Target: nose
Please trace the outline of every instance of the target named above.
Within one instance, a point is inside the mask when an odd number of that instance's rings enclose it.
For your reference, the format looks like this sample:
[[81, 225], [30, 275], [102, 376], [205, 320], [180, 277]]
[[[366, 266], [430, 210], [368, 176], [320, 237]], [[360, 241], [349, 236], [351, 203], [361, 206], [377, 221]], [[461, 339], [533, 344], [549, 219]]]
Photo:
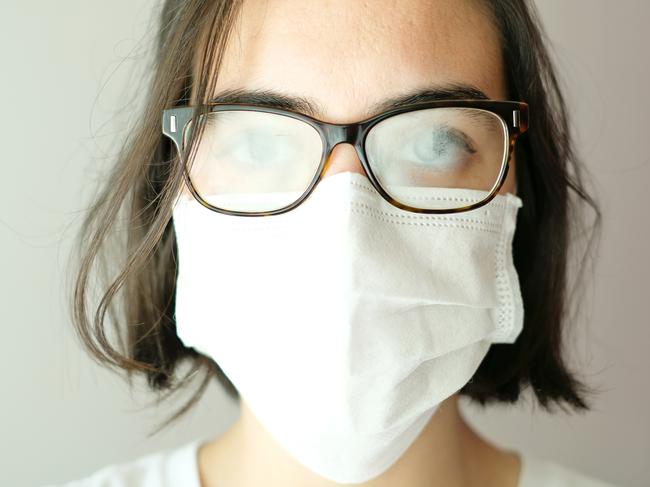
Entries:
[[354, 146], [348, 143], [339, 143], [332, 150], [326, 163], [326, 168], [323, 178], [342, 172], [355, 172], [359, 174], [365, 175], [365, 172], [362, 166]]

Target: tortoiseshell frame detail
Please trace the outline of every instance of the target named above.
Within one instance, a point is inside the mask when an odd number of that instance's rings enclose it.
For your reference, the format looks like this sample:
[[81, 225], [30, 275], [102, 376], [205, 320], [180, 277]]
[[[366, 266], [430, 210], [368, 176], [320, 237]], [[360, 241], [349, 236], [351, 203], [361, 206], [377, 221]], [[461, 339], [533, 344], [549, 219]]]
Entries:
[[[237, 216], [265, 216], [285, 213], [299, 206], [309, 195], [322, 178], [326, 170], [328, 158], [333, 148], [339, 143], [346, 142], [354, 146], [368, 178], [377, 191], [389, 202], [398, 208], [416, 213], [429, 214], [439, 214], [463, 212], [483, 206], [494, 198], [502, 186], [506, 178], [516, 139], [528, 129], [528, 105], [523, 102], [494, 100], [444, 100], [419, 103], [386, 111], [367, 119], [354, 123], [346, 124], [328, 123], [305, 114], [284, 109], [253, 104], [225, 104], [217, 103], [200, 106], [188, 106], [163, 109], [162, 132], [172, 139], [178, 150], [179, 157], [183, 160], [184, 134], [189, 121], [194, 117], [217, 111], [230, 110], [247, 110], [272, 113], [286, 116], [303, 121], [313, 127], [319, 134], [323, 142], [323, 149], [320, 162], [315, 176], [303, 195], [290, 205], [276, 210], [260, 212], [246, 212], [227, 210], [215, 207], [204, 200], [196, 191], [191, 181], [185, 163], [183, 172], [185, 180], [192, 194], [203, 206], [217, 212]], [[424, 209], [411, 207], [395, 200], [383, 189], [374, 175], [366, 159], [365, 140], [372, 127], [387, 118], [403, 113], [437, 107], [476, 108], [491, 112], [500, 117], [508, 132], [508, 145], [497, 181], [484, 200], [461, 208], [445, 209]]]

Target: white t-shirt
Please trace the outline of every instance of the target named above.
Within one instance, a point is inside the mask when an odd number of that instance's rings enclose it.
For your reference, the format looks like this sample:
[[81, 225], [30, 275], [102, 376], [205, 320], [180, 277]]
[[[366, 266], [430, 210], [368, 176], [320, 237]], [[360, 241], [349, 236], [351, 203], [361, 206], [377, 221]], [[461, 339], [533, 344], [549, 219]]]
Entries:
[[[190, 442], [173, 449], [162, 450], [139, 458], [131, 462], [109, 465], [82, 479], [64, 484], [58, 487], [200, 487], [198, 460], [198, 448], [206, 440], [196, 439]], [[540, 459], [520, 452], [522, 467], [518, 487], [617, 487], [613, 484], [606, 483], [556, 463]], [[42, 487], [57, 487], [52, 485]]]

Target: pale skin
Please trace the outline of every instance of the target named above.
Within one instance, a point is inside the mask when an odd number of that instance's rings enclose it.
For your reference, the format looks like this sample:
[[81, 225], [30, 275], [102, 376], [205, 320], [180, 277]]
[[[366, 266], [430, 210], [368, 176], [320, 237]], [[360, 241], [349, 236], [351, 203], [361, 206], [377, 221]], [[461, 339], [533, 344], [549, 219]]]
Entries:
[[[369, 106], [411, 90], [449, 83], [461, 83], [476, 86], [492, 99], [507, 99], [498, 36], [492, 21], [476, 0], [317, 0], [246, 0], [219, 72], [217, 91], [234, 88], [269, 89], [313, 99], [323, 109], [322, 120], [337, 123], [348, 123], [366, 118]], [[444, 401], [417, 439], [386, 472], [359, 486], [460, 487], [517, 487], [521, 460], [515, 452], [500, 449], [479, 435], [464, 419], [458, 408], [458, 394]], [[237, 486], [242, 487], [275, 486], [330, 487], [341, 485], [318, 476], [301, 465], [270, 437], [241, 398], [241, 415], [224, 434], [201, 446], [198, 456], [201, 485], [205, 487]], [[365, 174], [353, 146], [341, 143], [333, 149], [325, 177], [345, 171]], [[512, 159], [508, 176], [499, 193], [515, 193], [515, 163]]]

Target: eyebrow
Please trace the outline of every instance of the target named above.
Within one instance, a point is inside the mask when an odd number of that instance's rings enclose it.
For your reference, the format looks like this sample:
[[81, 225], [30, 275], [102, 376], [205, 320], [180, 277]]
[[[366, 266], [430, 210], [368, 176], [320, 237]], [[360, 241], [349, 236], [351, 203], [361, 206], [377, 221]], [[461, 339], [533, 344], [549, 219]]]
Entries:
[[[210, 99], [210, 103], [237, 103], [254, 104], [299, 112], [318, 118], [325, 118], [325, 111], [322, 105], [313, 98], [289, 94], [274, 90], [262, 89], [253, 90], [237, 88], [225, 90], [218, 93]], [[477, 87], [462, 83], [451, 83], [442, 85], [435, 85], [406, 92], [376, 103], [369, 107], [365, 114], [366, 118], [392, 109], [405, 107], [416, 103], [443, 100], [467, 99], [484, 100], [489, 99], [487, 95]]]

